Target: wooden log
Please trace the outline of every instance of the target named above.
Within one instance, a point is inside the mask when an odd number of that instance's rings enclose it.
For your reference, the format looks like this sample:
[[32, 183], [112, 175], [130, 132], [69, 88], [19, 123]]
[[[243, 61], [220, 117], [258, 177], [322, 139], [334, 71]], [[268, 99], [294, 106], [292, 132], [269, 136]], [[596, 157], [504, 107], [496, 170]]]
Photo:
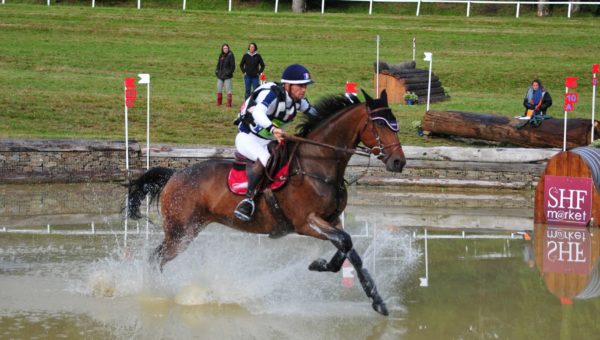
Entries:
[[418, 69], [390, 69], [386, 71], [391, 74], [410, 77], [411, 76], [419, 76], [426, 75], [428, 74], [428, 70]]
[[[430, 103], [438, 102], [449, 99], [450, 97], [444, 94], [439, 94], [435, 95], [431, 95], [430, 98]], [[419, 103], [421, 104], [425, 104], [427, 101], [427, 96], [426, 94], [423, 96], [419, 96]]]
[[[552, 147], [563, 148], [563, 131], [564, 127], [563, 120], [558, 118], [544, 120], [540, 127], [534, 127], [529, 124], [519, 130], [516, 125], [523, 121], [515, 118], [488, 114], [454, 111], [430, 111], [425, 114], [421, 122], [421, 128], [425, 133], [455, 136], [508, 143], [528, 147]], [[591, 142], [591, 121], [587, 119], [569, 119], [567, 125], [567, 148], [569, 149], [581, 146], [588, 146]], [[596, 140], [599, 135], [599, 123], [595, 120], [594, 124]]]
[[[387, 71], [384, 71], [380, 74], [384, 74], [395, 78], [403, 81], [407, 84], [411, 83], [424, 82], [428, 82], [429, 78], [428, 74], [394, 74]], [[434, 74], [432, 74], [432, 81], [439, 81], [439, 77]]]
[[[430, 91], [431, 96], [436, 95], [444, 94], [444, 90], [442, 87], [438, 87], [436, 88], [432, 87]], [[414, 90], [412, 91], [420, 97], [426, 97], [428, 92], [428, 89], [426, 88], [424, 89], [420, 89]]]
[[[429, 85], [428, 82], [424, 82], [414, 83], [410, 84], [405, 82], [405, 87], [410, 91], [422, 89], [427, 89]], [[435, 88], [442, 87], [442, 86], [441, 82], [437, 81], [432, 81], [431, 86], [431, 88]]]

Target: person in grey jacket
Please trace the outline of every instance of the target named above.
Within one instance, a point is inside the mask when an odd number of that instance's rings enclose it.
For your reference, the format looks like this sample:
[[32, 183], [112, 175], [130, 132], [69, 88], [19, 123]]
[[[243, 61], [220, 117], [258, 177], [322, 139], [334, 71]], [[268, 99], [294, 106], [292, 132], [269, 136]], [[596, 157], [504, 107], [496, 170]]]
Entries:
[[217, 106], [222, 105], [222, 101], [223, 97], [222, 92], [224, 86], [227, 93], [227, 98], [226, 107], [232, 107], [232, 102], [231, 79], [235, 70], [235, 57], [228, 44], [226, 43], [222, 45], [215, 72], [217, 79]]

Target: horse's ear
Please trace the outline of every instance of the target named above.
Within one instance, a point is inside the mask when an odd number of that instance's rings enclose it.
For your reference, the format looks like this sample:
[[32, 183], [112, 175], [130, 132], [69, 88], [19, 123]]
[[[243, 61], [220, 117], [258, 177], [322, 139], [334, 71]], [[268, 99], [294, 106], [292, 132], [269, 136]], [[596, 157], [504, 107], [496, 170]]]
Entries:
[[371, 103], [373, 100], [373, 98], [367, 94], [364, 90], [365, 89], [361, 89], [361, 91], [363, 94], [367, 103]]
[[388, 103], [387, 98], [387, 93], [385, 88], [381, 93], [380, 95], [380, 99], [385, 103], [387, 104]]

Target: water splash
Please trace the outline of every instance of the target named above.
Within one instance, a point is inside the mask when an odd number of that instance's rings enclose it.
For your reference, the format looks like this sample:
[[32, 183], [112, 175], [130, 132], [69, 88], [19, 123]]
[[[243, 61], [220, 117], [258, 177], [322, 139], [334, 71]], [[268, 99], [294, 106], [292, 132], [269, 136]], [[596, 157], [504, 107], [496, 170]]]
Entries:
[[[335, 250], [330, 243], [304, 237], [288, 237], [281, 240], [271, 240], [265, 237], [228, 231], [224, 228], [199, 236], [187, 250], [165, 266], [161, 274], [147, 259], [158, 239], [146, 243], [140, 239], [125, 250], [119, 247], [112, 256], [96, 261], [73, 288], [79, 293], [95, 297], [116, 298], [129, 296], [166, 298], [177, 304], [187, 306], [210, 305], [238, 305], [253, 314], [313, 315], [317, 314], [330, 315], [363, 315], [374, 314], [370, 307], [370, 303], [356, 278], [354, 287], [346, 288], [341, 286], [341, 273], [319, 273], [307, 271], [308, 263], [319, 257], [330, 258]], [[355, 239], [355, 246], [363, 256], [364, 263], [373, 275], [381, 293], [391, 310], [401, 310], [402, 294], [398, 287], [409, 278], [419, 259], [419, 252], [411, 247], [409, 233], [380, 232], [374, 237]]]

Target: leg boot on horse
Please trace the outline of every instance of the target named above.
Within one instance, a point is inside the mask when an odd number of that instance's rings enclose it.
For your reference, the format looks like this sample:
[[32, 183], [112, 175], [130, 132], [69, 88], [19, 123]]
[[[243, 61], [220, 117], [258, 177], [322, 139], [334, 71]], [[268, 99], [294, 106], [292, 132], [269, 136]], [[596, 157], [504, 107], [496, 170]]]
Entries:
[[246, 169], [248, 185], [245, 197], [237, 206], [234, 212], [235, 217], [243, 221], [249, 221], [251, 220], [255, 210], [255, 204], [254, 200], [256, 196], [260, 191], [265, 169], [261, 162], [258, 160], [251, 164], [248, 164]]

